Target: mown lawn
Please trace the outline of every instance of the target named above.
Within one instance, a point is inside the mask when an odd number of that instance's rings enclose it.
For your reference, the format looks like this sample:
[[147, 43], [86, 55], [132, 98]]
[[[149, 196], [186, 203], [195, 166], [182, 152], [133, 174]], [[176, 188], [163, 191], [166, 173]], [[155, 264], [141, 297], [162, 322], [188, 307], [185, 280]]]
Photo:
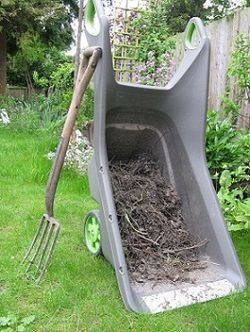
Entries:
[[[20, 264], [26, 249], [33, 236], [40, 218], [45, 211], [44, 202], [44, 191], [51, 164], [45, 157], [46, 153], [55, 147], [57, 143], [57, 139], [49, 134], [33, 133], [35, 134], [14, 133], [9, 129], [0, 128], [0, 312], [0, 316], [6, 316], [14, 314], [21, 318], [31, 315], [36, 315], [33, 323], [27, 327], [27, 331], [88, 331], [92, 332], [107, 331], [170, 331], [175, 332], [202, 331], [236, 331], [245, 332], [250, 331], [250, 290], [225, 298], [156, 315], [140, 315], [129, 312], [124, 308], [118, 289], [114, 272], [111, 266], [102, 258], [94, 258], [89, 255], [82, 243], [82, 219], [87, 211], [96, 206], [89, 195], [87, 178], [78, 176], [72, 171], [64, 171], [59, 185], [55, 208], [55, 214], [62, 224], [62, 229], [53, 259], [44, 281], [39, 287], [28, 281], [23, 276], [23, 268]], [[250, 278], [250, 232], [233, 235], [233, 239], [244, 271], [248, 279]]]

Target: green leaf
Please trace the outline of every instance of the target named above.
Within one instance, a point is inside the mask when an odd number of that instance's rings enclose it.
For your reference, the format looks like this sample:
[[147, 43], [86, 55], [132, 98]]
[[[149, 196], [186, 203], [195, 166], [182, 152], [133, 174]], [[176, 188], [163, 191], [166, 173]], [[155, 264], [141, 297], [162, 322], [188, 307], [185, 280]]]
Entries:
[[244, 212], [246, 214], [250, 215], [250, 206], [249, 204], [250, 203], [246, 204], [243, 202], [238, 202], [238, 206], [242, 212]]
[[245, 229], [244, 225], [238, 224], [232, 224], [230, 225], [229, 226], [229, 231], [239, 231]]
[[25, 332], [26, 330], [24, 325], [18, 325], [17, 330], [19, 332]]
[[11, 322], [11, 321], [10, 317], [0, 317], [0, 326], [4, 326], [2, 327], [6, 326], [9, 326]]
[[248, 219], [245, 224], [244, 227], [245, 225], [245, 229], [250, 229], [250, 219]]
[[28, 325], [32, 323], [35, 319], [35, 315], [31, 315], [29, 316], [28, 316], [22, 319], [21, 322], [23, 325]]
[[9, 314], [8, 317], [10, 320], [10, 324], [12, 325], [16, 324], [18, 320], [17, 316], [13, 314]]

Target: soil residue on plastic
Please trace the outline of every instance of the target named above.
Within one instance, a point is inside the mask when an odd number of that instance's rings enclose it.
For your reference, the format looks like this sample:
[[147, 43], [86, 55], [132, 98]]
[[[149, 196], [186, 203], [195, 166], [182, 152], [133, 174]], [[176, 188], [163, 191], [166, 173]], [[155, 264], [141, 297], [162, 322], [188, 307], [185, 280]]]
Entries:
[[188, 229], [183, 217], [181, 200], [173, 187], [166, 178], [161, 175], [159, 161], [153, 159], [147, 154], [140, 154], [126, 161], [117, 160], [113, 159], [110, 163], [111, 178], [123, 247], [127, 264], [128, 270], [133, 281], [142, 283], [149, 281], [159, 282], [164, 281], [190, 281], [185, 277], [185, 273], [197, 269], [206, 268], [206, 263], [199, 260], [199, 249], [208, 243], [206, 239], [201, 240], [192, 235]]

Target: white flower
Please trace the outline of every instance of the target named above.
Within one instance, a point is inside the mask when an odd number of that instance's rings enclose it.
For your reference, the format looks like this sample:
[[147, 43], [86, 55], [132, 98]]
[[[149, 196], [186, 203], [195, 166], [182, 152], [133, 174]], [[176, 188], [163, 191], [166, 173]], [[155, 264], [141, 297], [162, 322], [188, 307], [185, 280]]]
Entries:
[[5, 109], [0, 109], [0, 122], [2, 122], [4, 124], [9, 124], [10, 122], [9, 116], [8, 115]]
[[220, 13], [223, 12], [224, 7], [222, 6], [224, 5], [219, 5], [218, 8], [217, 8]]
[[[76, 131], [73, 138], [71, 138], [66, 155], [64, 165], [67, 167], [72, 168], [78, 171], [79, 173], [84, 174], [86, 173], [88, 167], [88, 163], [90, 159], [93, 154], [93, 148], [91, 147], [89, 142], [86, 137], [84, 137], [80, 131], [76, 129]], [[47, 156], [48, 160], [54, 159], [55, 156], [55, 152], [49, 152]]]
[[203, 3], [203, 8], [206, 9], [210, 8], [214, 6], [214, 4], [212, 0], [206, 0], [204, 4]]
[[53, 160], [55, 156], [55, 152], [49, 152], [47, 155], [48, 160]]

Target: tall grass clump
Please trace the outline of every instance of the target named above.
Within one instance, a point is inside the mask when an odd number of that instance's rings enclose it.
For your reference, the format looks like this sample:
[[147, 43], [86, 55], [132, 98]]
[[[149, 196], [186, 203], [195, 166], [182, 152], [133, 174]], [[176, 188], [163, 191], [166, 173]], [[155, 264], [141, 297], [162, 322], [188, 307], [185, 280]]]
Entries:
[[[72, 92], [70, 89], [66, 91], [55, 91], [47, 96], [41, 94], [33, 96], [26, 100], [22, 101], [9, 97], [0, 98], [0, 108], [6, 109], [11, 121], [9, 127], [13, 132], [22, 132], [31, 133], [35, 131], [47, 131], [59, 133], [63, 125], [72, 97]], [[93, 115], [93, 92], [91, 88], [88, 88], [84, 97], [84, 99], [78, 112], [77, 127], [81, 128], [86, 121], [92, 119]]]

